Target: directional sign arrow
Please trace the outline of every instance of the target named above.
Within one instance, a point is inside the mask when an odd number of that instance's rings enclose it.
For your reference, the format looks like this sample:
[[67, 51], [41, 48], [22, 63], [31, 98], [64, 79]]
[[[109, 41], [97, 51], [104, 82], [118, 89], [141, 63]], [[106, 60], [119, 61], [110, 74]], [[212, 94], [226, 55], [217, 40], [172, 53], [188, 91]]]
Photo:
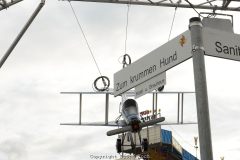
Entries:
[[203, 31], [203, 40], [205, 51], [205, 55], [211, 56], [228, 59], [239, 61], [240, 61], [240, 35], [228, 32], [218, 30], [209, 28], [203, 28], [202, 33]]
[[176, 37], [170, 41], [159, 47], [148, 54], [144, 56], [127, 67], [121, 70], [114, 74], [114, 96], [117, 96], [144, 82], [151, 78], [156, 76], [161, 73], [171, 68], [192, 57], [191, 50], [192, 50], [191, 43], [191, 34], [189, 30], [188, 30]]
[[154, 90], [159, 88], [160, 87], [164, 86], [166, 83], [166, 72], [164, 72], [150, 79], [135, 87], [135, 99], [136, 99]]

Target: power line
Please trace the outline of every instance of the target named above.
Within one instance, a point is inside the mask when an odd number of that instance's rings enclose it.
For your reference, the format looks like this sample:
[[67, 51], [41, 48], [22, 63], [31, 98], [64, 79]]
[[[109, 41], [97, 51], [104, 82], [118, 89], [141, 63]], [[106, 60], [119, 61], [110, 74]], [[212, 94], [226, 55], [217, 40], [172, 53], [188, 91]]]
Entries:
[[102, 75], [99, 68], [97, 63], [92, 52], [88, 42], [83, 31], [78, 19], [72, 6], [70, 2], [69, 0], [69, 2], [71, 7], [77, 21], [80, 29], [81, 29], [82, 33], [87, 44], [91, 54], [94, 60], [100, 74], [102, 77]]

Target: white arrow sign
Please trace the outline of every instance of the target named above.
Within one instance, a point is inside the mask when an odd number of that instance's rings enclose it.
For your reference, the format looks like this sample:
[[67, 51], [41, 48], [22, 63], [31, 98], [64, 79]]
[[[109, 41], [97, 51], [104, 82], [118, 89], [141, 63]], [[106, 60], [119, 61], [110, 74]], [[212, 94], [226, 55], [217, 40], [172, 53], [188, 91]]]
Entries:
[[135, 99], [136, 99], [154, 90], [159, 88], [160, 87], [164, 86], [166, 83], [166, 72], [164, 72], [160, 74], [139, 85], [135, 87]]
[[218, 30], [209, 28], [203, 28], [203, 40], [205, 51], [205, 55], [207, 55], [217, 57], [234, 60], [239, 61], [240, 61], [240, 35], [228, 32]]
[[191, 34], [189, 30], [188, 30], [176, 37], [170, 41], [159, 47], [148, 54], [144, 56], [127, 67], [121, 70], [114, 74], [114, 96], [117, 96], [144, 82], [153, 77], [171, 68], [192, 57], [191, 50], [192, 50], [191, 43]]

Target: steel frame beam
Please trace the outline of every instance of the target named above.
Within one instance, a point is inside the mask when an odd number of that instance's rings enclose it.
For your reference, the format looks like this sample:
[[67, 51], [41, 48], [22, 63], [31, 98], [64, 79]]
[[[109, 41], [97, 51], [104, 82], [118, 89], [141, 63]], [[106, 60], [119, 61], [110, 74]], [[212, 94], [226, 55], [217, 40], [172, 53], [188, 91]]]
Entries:
[[217, 0], [213, 0], [205, 2], [197, 5], [200, 6], [208, 3], [212, 6], [211, 2], [213, 2]]
[[[162, 3], [166, 1], [163, 0], [158, 2], [148, 1], [141, 1], [123, 0], [60, 0], [63, 1], [74, 1], [91, 2], [108, 3], [124, 4], [139, 5], [157, 6], [170, 7], [188, 8], [192, 8], [189, 4], [171, 3]], [[212, 0], [211, 0], [204, 3], [205, 4], [209, 3], [210, 5], [203, 5], [203, 3], [199, 4], [193, 4], [193, 7], [196, 9], [202, 9], [219, 10], [236, 11], [240, 11], [240, 10], [239, 6], [234, 8], [232, 7], [228, 7], [229, 3], [233, 1], [238, 1], [236, 0], [231, 0], [226, 2], [228, 3], [223, 3], [223, 6], [211, 6], [211, 1], [212, 2], [214, 1]]]
[[12, 44], [4, 55], [2, 59], [0, 61], [0, 68], [1, 68], [3, 64], [4, 64], [7, 59], [18, 43], [24, 34], [27, 30], [34, 20], [45, 4], [45, 0], [41, 0], [41, 2], [38, 6], [34, 12], [31, 16], [30, 18], [25, 25], [16, 38]]
[[208, 0], [206, 1], [212, 6], [214, 5], [210, 4], [212, 3], [208, 1], [210, 0]]
[[223, 0], [222, 6], [224, 6], [226, 2], [226, 0]]
[[0, 11], [4, 9], [6, 9], [11, 6], [24, 0], [10, 0], [12, 1], [7, 3], [5, 2], [7, 1], [3, 0], [3, 4], [0, 3], [1, 7], [0, 5]]
[[223, 6], [224, 9], [226, 9], [231, 2], [231, 0], [228, 0]]

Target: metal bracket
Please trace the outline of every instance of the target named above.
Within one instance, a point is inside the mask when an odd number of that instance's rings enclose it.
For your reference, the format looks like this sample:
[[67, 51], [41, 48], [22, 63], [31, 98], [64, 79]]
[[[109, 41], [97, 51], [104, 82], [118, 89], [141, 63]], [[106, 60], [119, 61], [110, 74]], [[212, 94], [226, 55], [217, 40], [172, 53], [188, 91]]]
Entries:
[[199, 49], [204, 51], [205, 54], [205, 50], [204, 47], [200, 46], [193, 45], [192, 50], [194, 52]]
[[200, 12], [200, 14], [208, 14], [207, 18], [208, 17], [211, 15], [216, 15], [227, 16], [231, 17], [232, 25], [233, 28], [233, 21], [234, 23], [233, 19], [233, 15], [227, 14], [216, 13], [204, 12]]
[[197, 21], [194, 21], [190, 23], [189, 27], [196, 26], [197, 25], [203, 27], [202, 23]]
[[214, 15], [216, 12], [217, 5], [214, 5], [215, 8], [213, 10]]
[[0, 4], [4, 9], [5, 5], [4, 4], [0, 3]]

